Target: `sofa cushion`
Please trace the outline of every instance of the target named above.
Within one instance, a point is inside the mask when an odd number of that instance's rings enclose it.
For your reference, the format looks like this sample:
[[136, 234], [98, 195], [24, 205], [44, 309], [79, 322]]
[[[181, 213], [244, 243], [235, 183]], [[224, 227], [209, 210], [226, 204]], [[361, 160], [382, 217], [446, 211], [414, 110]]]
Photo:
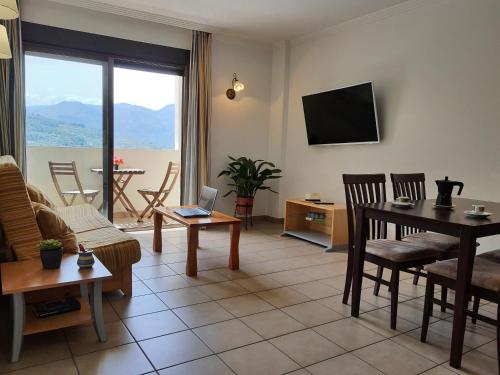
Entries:
[[97, 258], [113, 273], [123, 268], [139, 261], [141, 257], [140, 245], [138, 241], [131, 236], [118, 230], [114, 227], [107, 227], [79, 233], [77, 233], [77, 239], [85, 248], [92, 249]]
[[59, 240], [62, 244], [64, 252], [69, 253], [77, 253], [78, 249], [77, 244], [77, 240], [75, 234], [67, 225], [61, 217], [52, 209], [40, 203], [32, 202], [33, 207], [38, 225], [43, 238], [44, 239], [54, 239]]
[[54, 203], [49, 200], [37, 187], [31, 184], [27, 183], [26, 186], [30, 200], [33, 202], [40, 203], [52, 209], [56, 207]]
[[102, 228], [112, 227], [112, 223], [108, 220], [93, 206], [89, 204], [83, 204], [81, 205], [77, 205], [65, 207], [59, 207], [55, 209], [56, 211], [71, 228], [75, 233], [79, 233]]
[[30, 259], [39, 255], [39, 243], [42, 239], [23, 177], [12, 156], [0, 156], [0, 222], [5, 240], [8, 260], [25, 260]]

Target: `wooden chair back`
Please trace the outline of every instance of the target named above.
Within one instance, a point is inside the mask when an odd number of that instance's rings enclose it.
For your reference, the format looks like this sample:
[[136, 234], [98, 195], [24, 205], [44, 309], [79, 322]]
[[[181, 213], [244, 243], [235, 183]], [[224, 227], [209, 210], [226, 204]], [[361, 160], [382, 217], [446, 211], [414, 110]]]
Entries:
[[167, 171], [164, 179], [159, 190], [161, 194], [164, 190], [170, 192], [173, 188], [176, 181], [180, 173], [180, 167], [179, 163], [169, 162], [167, 169]]
[[86, 203], [90, 203], [84, 193], [78, 174], [75, 161], [67, 162], [59, 162], [49, 161], [49, 167], [53, 182], [57, 192], [63, 202], [64, 206], [70, 206], [74, 200], [74, 196], [70, 202], [67, 201], [59, 183], [58, 176], [73, 176], [78, 190], [79, 190], [81, 196]]
[[[393, 195], [395, 200], [399, 197], [404, 196], [408, 197], [413, 201], [422, 200], [426, 200], [425, 177], [425, 173], [398, 174], [390, 173], [393, 190]], [[400, 226], [400, 238], [415, 233], [423, 231], [412, 227]]]
[[[349, 251], [354, 249], [355, 227], [356, 218], [355, 215], [355, 206], [360, 204], [373, 203], [381, 203], [386, 202], [386, 179], [385, 174], [343, 174], [343, 180], [345, 189], [348, 223]], [[387, 223], [377, 220], [369, 219], [367, 239], [383, 239], [387, 238]]]

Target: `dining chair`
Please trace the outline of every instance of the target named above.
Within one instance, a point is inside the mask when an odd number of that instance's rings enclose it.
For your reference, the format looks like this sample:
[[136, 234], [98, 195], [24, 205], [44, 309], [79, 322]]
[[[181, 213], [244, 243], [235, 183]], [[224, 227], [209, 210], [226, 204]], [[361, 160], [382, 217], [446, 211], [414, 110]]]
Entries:
[[144, 217], [150, 218], [153, 214], [153, 207], [163, 207], [166, 200], [170, 194], [178, 177], [180, 173], [180, 165], [177, 163], [169, 162], [168, 164], [167, 171], [162, 183], [158, 189], [150, 188], [145, 188], [137, 190], [140, 195], [146, 200], [147, 204], [146, 208], [142, 212], [139, 216], [138, 222], [142, 222]]
[[[498, 370], [500, 374], [500, 270], [500, 263], [491, 260], [486, 253], [481, 256], [475, 257], [471, 281], [471, 294], [476, 300], [483, 299], [497, 304], [497, 320], [485, 316], [479, 315], [477, 310], [471, 313], [473, 320], [477, 319], [496, 326], [497, 328], [497, 342]], [[441, 261], [424, 266], [428, 274], [427, 278], [423, 317], [421, 333], [421, 342], [426, 342], [430, 317], [433, 311], [434, 293], [434, 289], [435, 283], [450, 289], [455, 289], [458, 262], [457, 258], [449, 260]], [[498, 250], [495, 257], [498, 257]]]
[[[75, 161], [67, 162], [60, 162], [48, 161], [49, 168], [55, 188], [64, 205], [69, 206], [73, 205], [75, 199], [80, 195], [85, 203], [92, 204], [100, 190], [94, 189], [83, 189], [77, 170]], [[73, 177], [77, 189], [69, 190], [63, 190], [59, 182], [59, 176], [68, 176]], [[68, 196], [70, 200], [68, 201]]]
[[[483, 259], [496, 263], [500, 265], [500, 249], [499, 249], [477, 255], [478, 258]], [[474, 298], [473, 304], [473, 308], [472, 323], [476, 323], [477, 318], [480, 304], [480, 297], [476, 296]]]
[[[439, 252], [438, 260], [444, 260], [458, 257], [459, 245], [459, 238], [442, 234], [427, 232], [420, 229], [406, 226], [399, 226], [399, 233], [396, 234], [398, 239], [420, 243], [433, 248]], [[391, 178], [394, 200], [402, 196], [409, 197], [411, 201], [426, 200], [425, 173], [398, 174], [390, 173]], [[442, 298], [441, 311], [446, 311], [447, 289], [443, 287], [441, 296]], [[420, 274], [420, 271], [414, 275], [413, 283], [417, 286]]]
[[[391, 321], [390, 325], [392, 329], [396, 329], [400, 271], [416, 273], [409, 269], [435, 262], [438, 255], [437, 251], [424, 245], [415, 242], [392, 240], [387, 239], [387, 222], [370, 219], [368, 223], [368, 230], [365, 260], [378, 266], [377, 277], [364, 272], [363, 276], [378, 283], [389, 286], [391, 297]], [[353, 264], [355, 229], [355, 207], [361, 204], [386, 202], [386, 179], [385, 174], [343, 174], [343, 180], [345, 189], [348, 226], [348, 254], [347, 271], [343, 299], [343, 303], [347, 305], [351, 287], [353, 272]], [[382, 278], [383, 267], [391, 270], [391, 278], [389, 282]]]

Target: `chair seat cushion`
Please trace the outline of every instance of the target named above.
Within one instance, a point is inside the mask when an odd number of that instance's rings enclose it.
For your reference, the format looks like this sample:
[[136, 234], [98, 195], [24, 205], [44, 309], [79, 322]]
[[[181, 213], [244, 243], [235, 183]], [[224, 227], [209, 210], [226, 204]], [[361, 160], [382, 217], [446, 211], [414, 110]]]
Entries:
[[86, 248], [91, 248], [98, 259], [114, 274], [121, 269], [139, 261], [141, 256], [140, 244], [136, 239], [129, 235], [118, 230], [114, 227], [108, 227], [80, 233], [77, 234], [78, 241]]
[[108, 227], [112, 227], [112, 223], [101, 214], [98, 211], [95, 207], [89, 204], [83, 204], [81, 205], [76, 205], [65, 207], [60, 207], [56, 208], [56, 211], [71, 228], [75, 233], [79, 233], [92, 230]]
[[[471, 284], [474, 286], [496, 292], [500, 292], [500, 264], [488, 260], [479, 256], [474, 259], [474, 265]], [[430, 273], [445, 277], [454, 280], [456, 279], [458, 264], [458, 259], [449, 259], [451, 260], [441, 261], [425, 266], [425, 270]]]
[[438, 256], [438, 252], [436, 250], [415, 242], [390, 240], [386, 239], [379, 239], [377, 240], [368, 240], [366, 246], [366, 252], [375, 256], [395, 262], [404, 262]]
[[149, 188], [145, 188], [144, 189], [140, 189], [136, 190], [140, 193], [147, 194], [156, 194], [160, 191], [157, 189]]
[[500, 249], [496, 250], [495, 250], [484, 253], [478, 255], [478, 257], [488, 260], [495, 263], [500, 264]]
[[434, 249], [441, 252], [448, 252], [458, 250], [459, 246], [459, 238], [442, 234], [429, 232], [419, 232], [417, 233], [411, 234], [403, 238], [403, 241], [414, 242], [419, 243], [426, 246]]

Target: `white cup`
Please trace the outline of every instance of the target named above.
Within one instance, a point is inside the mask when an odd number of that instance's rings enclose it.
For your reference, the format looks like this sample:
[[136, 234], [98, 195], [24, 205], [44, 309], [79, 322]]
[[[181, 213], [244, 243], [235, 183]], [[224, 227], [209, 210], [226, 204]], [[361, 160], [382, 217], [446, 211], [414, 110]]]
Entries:
[[485, 206], [483, 205], [472, 205], [473, 209], [474, 212], [477, 213], [481, 213], [485, 212]]

